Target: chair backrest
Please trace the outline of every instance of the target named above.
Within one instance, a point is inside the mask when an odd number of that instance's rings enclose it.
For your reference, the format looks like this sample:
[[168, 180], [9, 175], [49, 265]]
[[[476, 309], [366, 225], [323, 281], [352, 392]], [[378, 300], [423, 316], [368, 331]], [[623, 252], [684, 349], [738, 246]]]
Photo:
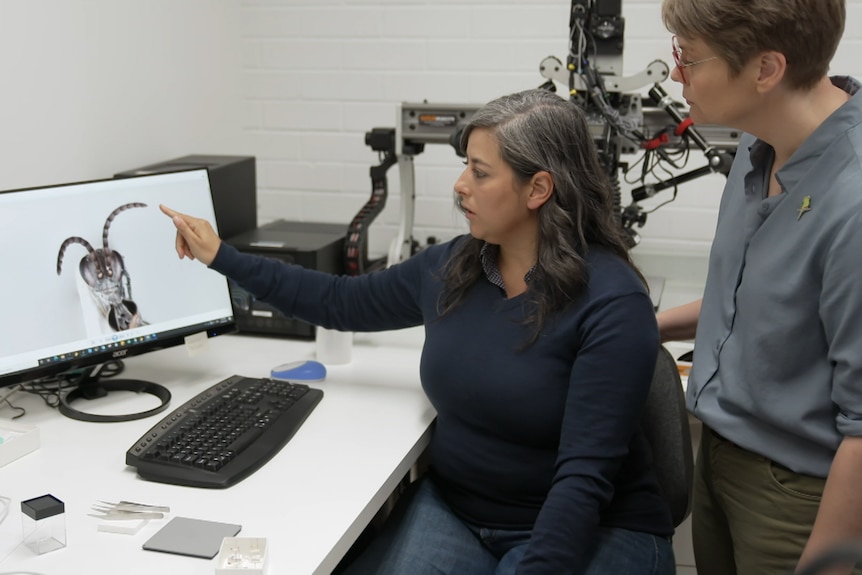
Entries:
[[645, 407], [642, 420], [642, 427], [652, 449], [654, 463], [660, 486], [669, 503], [674, 523], [676, 527], [689, 516], [691, 509], [691, 501], [693, 481], [693, 454], [688, 414], [685, 405], [684, 393], [678, 368], [672, 354], [662, 345], [659, 353], [649, 395]]

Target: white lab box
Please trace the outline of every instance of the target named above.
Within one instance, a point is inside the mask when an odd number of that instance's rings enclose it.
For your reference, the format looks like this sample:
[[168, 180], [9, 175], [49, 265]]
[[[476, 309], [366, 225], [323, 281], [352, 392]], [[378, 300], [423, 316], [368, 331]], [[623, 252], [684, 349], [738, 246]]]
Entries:
[[219, 553], [216, 558], [216, 575], [265, 575], [267, 571], [267, 538], [237, 537], [224, 537]]

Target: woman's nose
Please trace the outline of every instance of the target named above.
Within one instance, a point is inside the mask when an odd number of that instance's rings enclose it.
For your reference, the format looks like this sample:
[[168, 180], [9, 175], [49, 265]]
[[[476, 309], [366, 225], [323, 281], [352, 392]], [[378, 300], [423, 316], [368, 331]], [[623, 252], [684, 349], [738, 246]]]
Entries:
[[468, 172], [465, 169], [458, 178], [453, 186], [454, 192], [460, 196], [464, 196], [467, 192], [467, 188], [465, 180], [465, 174]]

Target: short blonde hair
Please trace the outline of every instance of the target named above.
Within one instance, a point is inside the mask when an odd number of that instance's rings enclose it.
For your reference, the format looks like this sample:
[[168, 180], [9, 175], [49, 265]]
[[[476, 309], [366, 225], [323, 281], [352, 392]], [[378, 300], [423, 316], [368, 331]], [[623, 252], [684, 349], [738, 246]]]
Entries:
[[746, 63], [760, 52], [772, 50], [782, 53], [787, 61], [786, 81], [792, 89], [806, 89], [812, 87], [826, 75], [844, 30], [846, 14], [845, 0], [664, 0], [662, 7], [663, 22], [668, 30], [685, 38], [703, 40], [727, 62], [733, 76], [738, 75]]

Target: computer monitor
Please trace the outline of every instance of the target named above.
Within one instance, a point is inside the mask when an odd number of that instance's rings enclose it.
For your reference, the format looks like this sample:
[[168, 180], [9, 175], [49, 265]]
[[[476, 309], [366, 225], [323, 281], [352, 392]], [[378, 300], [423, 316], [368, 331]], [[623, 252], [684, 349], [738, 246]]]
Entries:
[[[5, 386], [37, 381], [62, 381], [71, 391], [60, 390], [61, 411], [71, 417], [93, 421], [119, 421], [147, 416], [166, 408], [171, 393], [157, 382], [99, 377], [102, 369], [128, 357], [185, 343], [190, 338], [210, 337], [236, 331], [227, 279], [205, 266], [179, 259], [175, 250], [175, 229], [171, 220], [159, 210], [159, 203], [216, 223], [207, 169], [75, 183], [0, 192], [0, 375], [0, 397]], [[150, 392], [160, 398], [161, 406], [144, 412], [114, 416], [98, 416], [77, 410], [70, 405], [73, 400], [103, 395], [113, 389]]]

